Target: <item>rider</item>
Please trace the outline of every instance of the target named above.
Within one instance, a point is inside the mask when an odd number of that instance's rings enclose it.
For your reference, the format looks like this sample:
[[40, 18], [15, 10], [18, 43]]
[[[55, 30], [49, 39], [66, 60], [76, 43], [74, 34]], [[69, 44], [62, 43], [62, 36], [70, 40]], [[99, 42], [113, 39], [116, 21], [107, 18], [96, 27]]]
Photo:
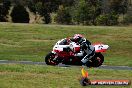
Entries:
[[[71, 41], [76, 43], [80, 45], [81, 49], [81, 51], [80, 52], [75, 54], [75, 56], [82, 56], [84, 53], [85, 51], [86, 54], [81, 61], [83, 66], [84, 64], [85, 66], [85, 63], [93, 57], [95, 53], [95, 49], [94, 48], [91, 44], [90, 41], [83, 37], [84, 36], [80, 34], [76, 34], [71, 38], [66, 38], [62, 39], [60, 43], [58, 44], [61, 45], [69, 45]], [[65, 48], [63, 49], [67, 51], [67, 48]]]
[[80, 53], [75, 54], [75, 56], [77, 56], [84, 53], [83, 52], [87, 53], [86, 54], [82, 59], [82, 61], [81, 59], [82, 65], [86, 65], [84, 64], [93, 57], [95, 53], [95, 50], [93, 46], [92, 46], [90, 41], [83, 37], [83, 35], [79, 34], [75, 34], [71, 40], [76, 43], [80, 45], [81, 49]]

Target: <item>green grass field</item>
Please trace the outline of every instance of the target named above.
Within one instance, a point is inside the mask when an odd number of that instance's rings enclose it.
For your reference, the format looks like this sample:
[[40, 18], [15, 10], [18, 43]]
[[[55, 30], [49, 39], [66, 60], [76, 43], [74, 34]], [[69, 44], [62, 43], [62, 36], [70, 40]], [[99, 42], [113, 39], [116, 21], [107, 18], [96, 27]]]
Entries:
[[[107, 53], [104, 54], [105, 58], [105, 60], [104, 64], [107, 65], [119, 65], [132, 66], [132, 53], [131, 55], [132, 49], [132, 27], [120, 27], [88, 26], [73, 26], [59, 25], [27, 24], [20, 24], [4, 23], [0, 23], [0, 60], [30, 61], [44, 61], [44, 57], [47, 53], [51, 51], [54, 44], [60, 39], [71, 36], [76, 33], [80, 33], [82, 34], [93, 43], [96, 42], [102, 42], [109, 45], [110, 47]], [[55, 66], [55, 67], [51, 66], [39, 65], [30, 65], [10, 64], [1, 64], [0, 67], [0, 88], [84, 88], [80, 84], [78, 80], [81, 76], [81, 67], [63, 68]], [[86, 70], [89, 72], [89, 76], [91, 80], [101, 79], [124, 79], [131, 80], [132, 82], [132, 71], [122, 70], [105, 70], [94, 68], [90, 68]], [[132, 84], [128, 86], [90, 86], [84, 87], [87, 88], [132, 88]]]
[[60, 39], [67, 37], [72, 36], [76, 33], [78, 33], [82, 34], [93, 43], [96, 42], [102, 42], [109, 45], [110, 47], [107, 53], [104, 54], [105, 58], [105, 60], [104, 64], [109, 65], [121, 65], [132, 66], [132, 53], [131, 55], [132, 49], [132, 27], [118, 27], [98, 26], [76, 26], [56, 25], [46, 25], [40, 24], [42, 25], [36, 24], [20, 24], [4, 23], [0, 23], [0, 59], [3, 60], [11, 60], [22, 61], [20, 60], [29, 61], [44, 61], [44, 58], [43, 58], [47, 53], [51, 51], [54, 44]]
[[[132, 86], [132, 85], [124, 86], [92, 86], [82, 87], [79, 82], [79, 80], [81, 77], [81, 67], [65, 68], [57, 67], [47, 66], [39, 65], [41, 66], [35, 65], [23, 65], [10, 64], [6, 65], [0, 65], [0, 88], [131, 88]], [[131, 80], [132, 82], [132, 73], [131, 75], [132, 71], [114, 70], [102, 70], [94, 68], [91, 68], [86, 70], [89, 72], [89, 77], [91, 81], [94, 80], [101, 79], [99, 80], [111, 79], [109, 80], [116, 79], [122, 79]]]

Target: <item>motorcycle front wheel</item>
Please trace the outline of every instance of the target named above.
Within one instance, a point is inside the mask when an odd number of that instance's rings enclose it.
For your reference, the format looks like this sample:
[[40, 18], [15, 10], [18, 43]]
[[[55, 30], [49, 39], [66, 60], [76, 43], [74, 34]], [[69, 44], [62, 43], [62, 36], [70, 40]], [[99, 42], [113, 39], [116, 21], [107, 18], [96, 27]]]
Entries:
[[51, 52], [50, 53], [46, 55], [45, 59], [45, 63], [48, 65], [58, 65], [60, 63], [58, 63], [56, 59], [55, 61], [55, 54]]

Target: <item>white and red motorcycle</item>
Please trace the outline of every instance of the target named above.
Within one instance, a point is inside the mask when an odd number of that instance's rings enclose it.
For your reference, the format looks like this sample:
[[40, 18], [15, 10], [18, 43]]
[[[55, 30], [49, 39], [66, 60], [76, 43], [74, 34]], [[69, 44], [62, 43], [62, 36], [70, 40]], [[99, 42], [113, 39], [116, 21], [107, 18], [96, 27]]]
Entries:
[[[74, 42], [72, 42], [68, 45], [62, 45], [58, 44], [62, 41], [58, 41], [54, 46], [52, 52], [48, 53], [45, 58], [45, 61], [47, 65], [58, 65], [60, 63], [68, 65], [80, 65], [81, 67], [81, 60], [86, 54], [87, 53], [83, 53], [83, 54], [79, 56], [75, 56], [75, 52], [76, 53], [80, 52], [80, 45], [78, 45]], [[104, 55], [103, 57], [102, 52], [106, 52], [106, 50], [107, 50], [109, 46], [101, 43], [96, 43], [92, 45], [95, 47], [95, 54], [93, 58], [88, 61], [87, 60], [86, 66], [89, 67], [97, 67], [101, 66], [104, 61]]]

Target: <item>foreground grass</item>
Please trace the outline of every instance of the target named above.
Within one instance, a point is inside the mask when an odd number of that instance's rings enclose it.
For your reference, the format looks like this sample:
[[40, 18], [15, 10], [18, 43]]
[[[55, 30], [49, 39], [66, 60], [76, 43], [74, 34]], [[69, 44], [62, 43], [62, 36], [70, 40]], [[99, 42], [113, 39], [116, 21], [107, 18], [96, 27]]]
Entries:
[[96, 42], [102, 42], [109, 45], [111, 47], [110, 48], [106, 54], [104, 54], [105, 58], [105, 60], [104, 64], [109, 65], [123, 65], [132, 66], [132, 53], [131, 55], [132, 49], [132, 27], [118, 27], [90, 26], [75, 26], [55, 25], [48, 25], [28, 24], [18, 24], [4, 23], [0, 23], [0, 59], [3, 60], [16, 60], [21, 61], [19, 60], [34, 61], [44, 61], [43, 57], [49, 52], [51, 51], [54, 44], [60, 39], [71, 36], [76, 33], [78, 33], [82, 34], [93, 43]]
[[[83, 88], [80, 84], [78, 80], [81, 76], [81, 67], [66, 68], [56, 67], [39, 65], [21, 65], [13, 64], [9, 64], [7, 65], [0, 65], [0, 88]], [[94, 68], [90, 69], [88, 69], [84, 68], [89, 72], [89, 76], [91, 80], [102, 79], [124, 79], [131, 80], [132, 82], [132, 73], [131, 75], [132, 71], [114, 70], [102, 70]], [[88, 88], [108, 88], [131, 88], [132, 86], [132, 85], [128, 85], [130, 86], [89, 86], [85, 88]]]

